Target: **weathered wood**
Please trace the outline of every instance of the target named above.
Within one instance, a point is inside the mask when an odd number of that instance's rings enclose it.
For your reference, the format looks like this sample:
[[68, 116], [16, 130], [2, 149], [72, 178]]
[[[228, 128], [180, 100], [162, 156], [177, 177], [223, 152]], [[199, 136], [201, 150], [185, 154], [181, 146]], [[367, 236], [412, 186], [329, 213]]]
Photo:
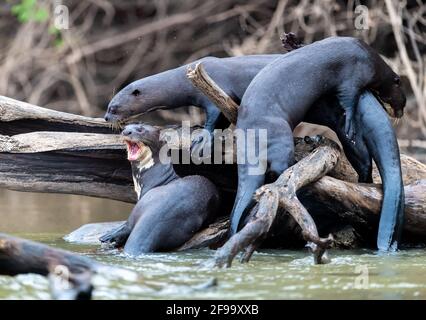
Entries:
[[136, 196], [133, 190], [130, 166], [124, 155], [124, 150], [65, 150], [35, 153], [0, 153], [0, 187], [18, 191], [74, 194], [106, 198], [128, 202], [136, 202]]
[[[21, 191], [63, 193], [76, 194], [107, 198], [129, 202], [134, 202], [136, 198], [132, 191], [131, 169], [125, 158], [124, 146], [120, 143], [118, 135], [114, 135], [109, 125], [102, 119], [95, 119], [51, 110], [31, 105], [23, 102], [0, 96], [0, 187]], [[96, 132], [110, 133], [108, 134], [97, 134]]]
[[239, 106], [214, 82], [206, 72], [203, 67], [201, 63], [197, 63], [193, 70], [189, 65], [187, 72], [187, 77], [190, 79], [194, 86], [204, 93], [221, 111], [230, 122], [230, 123], [235, 124], [237, 120], [238, 108]]
[[216, 248], [222, 244], [226, 239], [226, 235], [228, 231], [229, 223], [229, 218], [222, 218], [215, 222], [211, 224], [206, 228], [195, 234], [192, 238], [179, 248], [178, 247], [177, 251], [181, 251], [191, 249], [196, 249], [208, 247], [212, 248]]
[[27, 119], [38, 120], [44, 120], [52, 122], [68, 123], [72, 124], [97, 127], [111, 127], [102, 118], [93, 118], [57, 111], [40, 107], [27, 103], [2, 96], [0, 96], [0, 121], [5, 122]]
[[[241, 230], [230, 238], [217, 252], [213, 261], [213, 265], [229, 267], [238, 252], [244, 251], [241, 261], [247, 262], [256, 248], [266, 237], [275, 219], [279, 206], [286, 210], [295, 220], [301, 228], [303, 236], [312, 250], [315, 263], [323, 263], [322, 257], [326, 249], [331, 243], [332, 239], [331, 235], [326, 239], [321, 239], [318, 234], [317, 228], [313, 219], [296, 195], [297, 190], [319, 179], [331, 171], [335, 174], [348, 167], [338, 161], [341, 153], [337, 146], [329, 145], [328, 149], [323, 147], [319, 148], [303, 159], [296, 159], [300, 161], [285, 171], [274, 183], [262, 187], [257, 191], [255, 199], [259, 202], [252, 211], [247, 222]], [[201, 64], [197, 64], [195, 70], [189, 70], [187, 75], [191, 80], [194, 86], [198, 88], [208, 96], [212, 102], [218, 104], [222, 112], [234, 123], [238, 113], [238, 106], [206, 73]], [[301, 43], [294, 42], [295, 36], [290, 34], [283, 39], [283, 45], [288, 43], [290, 48]], [[345, 195], [339, 198], [342, 203], [351, 203], [352, 195], [340, 190]], [[407, 171], [411, 179], [412, 174], [411, 169]], [[373, 208], [378, 212], [381, 206]], [[341, 179], [346, 178], [345, 174], [341, 174]], [[367, 198], [366, 202], [375, 202]], [[336, 195], [331, 191], [328, 195]], [[422, 208], [421, 203], [417, 208]]]
[[100, 118], [91, 118], [52, 110], [2, 96], [0, 96], [0, 135], [13, 135], [21, 133], [26, 133], [36, 131], [50, 131], [73, 132], [111, 133], [113, 133], [110, 125]]
[[[309, 156], [288, 169], [272, 184], [263, 187], [257, 191], [257, 200], [259, 204], [249, 220], [239, 232], [227, 241], [223, 247], [218, 250], [215, 259], [215, 266], [230, 266], [235, 255], [241, 250], [245, 250], [242, 261], [247, 262], [258, 245], [266, 236], [275, 219], [279, 204], [292, 216], [302, 229], [303, 234], [313, 252], [315, 263], [323, 263], [322, 257], [326, 247], [331, 244], [331, 239], [321, 239], [318, 234], [317, 228], [313, 219], [297, 197], [296, 193], [298, 189], [322, 177], [334, 168], [338, 161], [340, 154], [339, 147], [335, 144], [330, 148], [323, 150], [316, 150]], [[192, 71], [189, 67], [187, 76], [195, 87], [201, 90], [222, 112], [232, 124], [236, 124], [239, 107], [208, 75], [204, 70], [202, 64], [198, 63]], [[322, 157], [316, 157], [321, 153]]]
[[125, 150], [125, 148], [120, 135], [111, 134], [111, 135], [92, 133], [64, 132], [32, 132], [32, 133], [13, 135], [12, 137], [0, 135], [0, 152], [17, 153], [35, 153], [59, 150], [83, 150], [87, 149], [98, 150], [104, 149], [117, 150]]
[[85, 224], [68, 234], [63, 237], [64, 240], [71, 243], [82, 244], [101, 244], [99, 238], [108, 232], [117, 228], [122, 225], [126, 221], [116, 221], [112, 222], [102, 222]]
[[[383, 193], [380, 185], [363, 184], [357, 184], [343, 181], [330, 177], [324, 177], [309, 187], [310, 191], [315, 193], [319, 200], [329, 203], [339, 203], [345, 206], [346, 211], [344, 217], [353, 221], [358, 221], [363, 217], [367, 220], [373, 216], [377, 217], [380, 212]], [[415, 181], [404, 187], [405, 191], [405, 218], [404, 231], [421, 236], [426, 234], [426, 179]]]
[[303, 236], [314, 254], [314, 259], [315, 263], [323, 263], [322, 257], [326, 248], [330, 246], [332, 238], [324, 239], [320, 238], [314, 221], [308, 212], [298, 198], [296, 192], [301, 188], [317, 180], [327, 174], [330, 170], [334, 168], [340, 155], [340, 148], [335, 144], [330, 144], [330, 146], [324, 146], [320, 147], [288, 169], [273, 183], [262, 186], [256, 193], [255, 199], [258, 201], [258, 205], [246, 224], [238, 233], [233, 236], [216, 252], [215, 258], [215, 265], [230, 267], [233, 259], [240, 251], [245, 251], [242, 260], [247, 262], [254, 250], [258, 245], [267, 235], [276, 217], [278, 206], [280, 206], [288, 212], [301, 227]]

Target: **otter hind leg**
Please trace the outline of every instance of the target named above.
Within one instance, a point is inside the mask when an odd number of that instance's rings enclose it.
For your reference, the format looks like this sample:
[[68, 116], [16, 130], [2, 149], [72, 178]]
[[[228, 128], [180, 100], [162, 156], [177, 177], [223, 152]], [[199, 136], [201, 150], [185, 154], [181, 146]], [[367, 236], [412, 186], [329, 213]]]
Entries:
[[208, 105], [205, 109], [206, 114], [206, 118], [204, 128], [209, 131], [210, 134], [212, 135], [217, 123], [219, 120], [221, 113], [220, 109], [219, 109], [214, 105]]
[[363, 183], [373, 183], [372, 174], [372, 157], [361, 135], [362, 133], [362, 127], [361, 130], [358, 130], [359, 135], [356, 135], [354, 139], [355, 143], [353, 143], [345, 137], [341, 137], [338, 135], [343, 147], [345, 155], [358, 175], [358, 182]]

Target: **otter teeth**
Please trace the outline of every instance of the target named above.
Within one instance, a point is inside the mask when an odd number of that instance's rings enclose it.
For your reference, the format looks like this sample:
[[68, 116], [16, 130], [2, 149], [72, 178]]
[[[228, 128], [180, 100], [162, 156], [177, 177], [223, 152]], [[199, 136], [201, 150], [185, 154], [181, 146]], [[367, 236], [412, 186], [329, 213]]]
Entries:
[[376, 96], [382, 105], [384, 109], [389, 116], [393, 118], [395, 118], [395, 114], [394, 110], [389, 103], [385, 102], [381, 99], [379, 95], [376, 95]]
[[395, 117], [395, 113], [393, 109], [389, 103], [383, 102], [384, 107], [386, 111], [391, 117]]

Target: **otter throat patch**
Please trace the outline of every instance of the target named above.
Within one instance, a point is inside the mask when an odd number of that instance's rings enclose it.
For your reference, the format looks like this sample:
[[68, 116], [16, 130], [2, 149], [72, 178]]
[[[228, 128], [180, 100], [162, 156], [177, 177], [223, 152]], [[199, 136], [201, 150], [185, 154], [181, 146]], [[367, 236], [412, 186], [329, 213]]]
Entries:
[[141, 180], [141, 174], [142, 172], [147, 170], [152, 167], [155, 163], [153, 158], [152, 156], [152, 152], [150, 148], [145, 146], [140, 154], [139, 159], [137, 162], [136, 167], [132, 175], [134, 185], [134, 189], [137, 195], [137, 199], [139, 200], [141, 195], [141, 192], [143, 188], [143, 184]]

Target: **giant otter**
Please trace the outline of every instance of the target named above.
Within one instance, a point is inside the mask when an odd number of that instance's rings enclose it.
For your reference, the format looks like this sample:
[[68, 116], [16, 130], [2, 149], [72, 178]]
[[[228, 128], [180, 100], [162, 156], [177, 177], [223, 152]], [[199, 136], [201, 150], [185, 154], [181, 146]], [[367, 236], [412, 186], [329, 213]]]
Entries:
[[105, 235], [99, 239], [103, 242], [115, 243], [115, 247], [124, 245], [124, 252], [133, 255], [150, 252], [172, 250], [185, 243], [208, 221], [215, 218], [219, 204], [219, 194], [214, 184], [204, 177], [194, 175], [181, 178], [175, 172], [170, 162], [162, 163], [160, 155], [160, 151], [164, 143], [160, 139], [160, 129], [152, 126], [139, 124], [133, 124], [125, 127], [122, 133], [127, 147], [128, 159], [131, 163], [135, 189], [139, 199], [125, 224]]
[[[174, 69], [133, 82], [116, 94], [109, 104], [105, 119], [111, 122], [119, 122], [128, 120], [132, 117], [159, 108], [172, 109], [191, 104], [211, 111], [206, 111], [206, 124], [210, 131], [215, 127], [216, 120], [211, 121], [213, 113], [218, 119], [219, 109], [197, 90], [192, 85], [186, 76], [186, 66]], [[314, 103], [312, 107], [303, 120], [310, 123], [325, 125], [335, 131], [343, 146], [344, 151], [352, 165], [358, 173], [360, 182], [372, 182], [371, 172], [372, 164], [370, 154], [381, 154], [383, 150], [382, 145], [375, 143], [385, 138], [387, 133], [392, 131], [392, 126], [387, 121], [385, 128], [377, 127], [373, 135], [364, 135], [362, 131], [362, 124], [356, 126], [360, 132], [354, 138], [355, 144], [346, 137], [344, 126], [338, 119], [342, 114], [339, 109], [338, 102], [333, 98], [324, 97]], [[208, 57], [191, 63], [191, 65], [201, 61], [209, 74], [227, 94], [234, 98], [236, 102], [240, 102], [247, 87], [260, 70], [273, 61], [282, 56], [280, 53], [270, 55], [258, 55], [224, 58], [218, 58]], [[391, 166], [387, 162], [382, 165], [376, 163], [391, 175], [402, 183], [401, 176], [395, 175], [395, 171], [399, 170], [399, 164], [396, 168]], [[397, 145], [388, 145], [389, 147], [384, 154], [388, 154], [390, 158], [399, 159], [399, 151]], [[397, 207], [392, 207], [393, 202], [389, 200], [388, 204], [384, 203], [382, 207], [393, 208], [387, 211], [389, 216], [397, 216], [401, 210]], [[398, 86], [399, 78], [395, 78], [393, 86]], [[374, 161], [383, 161], [383, 157], [376, 157]], [[376, 119], [367, 119], [366, 115], [365, 120], [373, 121]], [[384, 179], [384, 189], [387, 182]], [[392, 196], [383, 200], [388, 201]], [[384, 96], [383, 100], [389, 100]], [[392, 112], [388, 107], [387, 111]]]
[[187, 67], [201, 61], [210, 77], [221, 86], [229, 96], [239, 103], [246, 89], [256, 74], [269, 63], [283, 55], [277, 54], [271, 55], [256, 55], [240, 57], [222, 58], [206, 57], [189, 64], [135, 81], [131, 83], [117, 93], [110, 102], [104, 119], [109, 122], [118, 122], [159, 109], [174, 109], [179, 107], [192, 105], [201, 108], [205, 111], [206, 117], [204, 128], [212, 133], [220, 118], [221, 112], [202, 92], [193, 86], [186, 76]]
[[[254, 192], [265, 183], [265, 172], [248, 174], [257, 170], [259, 165], [263, 163], [271, 181], [277, 177], [294, 162], [294, 149], [292, 131], [304, 118], [311, 107], [322, 97], [335, 96], [339, 103], [335, 104], [337, 112], [339, 104], [345, 111], [345, 134], [351, 139], [354, 135], [354, 112], [362, 90], [368, 88], [374, 91], [382, 101], [388, 103], [397, 117], [402, 116], [405, 105], [405, 96], [400, 87], [399, 78], [374, 51], [359, 39], [342, 37], [332, 37], [306, 46], [291, 52], [272, 62], [259, 72], [250, 84], [242, 98], [236, 128], [242, 130], [255, 129], [255, 146], [259, 143], [259, 129], [267, 130], [267, 139], [265, 148], [256, 150], [261, 158], [255, 166], [245, 159], [247, 152], [239, 153], [238, 175], [239, 179], [237, 196], [231, 216], [231, 234], [237, 232], [240, 221], [252, 205]], [[385, 245], [379, 245], [379, 249], [389, 250], [390, 241], [384, 241]], [[237, 146], [247, 150], [245, 141], [237, 140]], [[383, 229], [379, 228], [379, 239], [383, 238]], [[398, 214], [396, 209], [391, 214]], [[395, 234], [392, 229], [388, 234]]]

